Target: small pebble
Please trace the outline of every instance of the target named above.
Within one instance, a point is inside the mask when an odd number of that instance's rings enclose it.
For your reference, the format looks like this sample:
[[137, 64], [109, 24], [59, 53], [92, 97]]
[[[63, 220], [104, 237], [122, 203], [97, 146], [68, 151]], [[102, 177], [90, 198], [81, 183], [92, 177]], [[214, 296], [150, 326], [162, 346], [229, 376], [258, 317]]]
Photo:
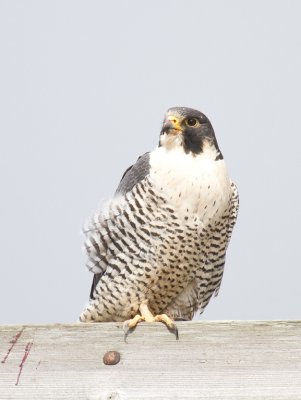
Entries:
[[104, 354], [103, 361], [105, 365], [115, 365], [119, 363], [120, 361], [120, 353], [116, 351], [110, 351]]

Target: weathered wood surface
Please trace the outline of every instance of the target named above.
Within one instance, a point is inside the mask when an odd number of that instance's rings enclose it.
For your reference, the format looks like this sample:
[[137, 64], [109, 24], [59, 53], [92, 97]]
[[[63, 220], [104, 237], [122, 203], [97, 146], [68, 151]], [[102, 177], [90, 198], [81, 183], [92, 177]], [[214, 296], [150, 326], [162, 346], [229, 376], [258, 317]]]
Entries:
[[[31, 326], [0, 326], [0, 399], [88, 399], [92, 400], [117, 399], [271, 399], [295, 400], [301, 399], [301, 321], [276, 321], [264, 322], [226, 321], [224, 322], [200, 322], [178, 323], [180, 338], [179, 342], [162, 324], [140, 324], [125, 344], [121, 324], [114, 323]], [[103, 365], [103, 355], [110, 350], [118, 351], [121, 355], [121, 361], [116, 365]]]

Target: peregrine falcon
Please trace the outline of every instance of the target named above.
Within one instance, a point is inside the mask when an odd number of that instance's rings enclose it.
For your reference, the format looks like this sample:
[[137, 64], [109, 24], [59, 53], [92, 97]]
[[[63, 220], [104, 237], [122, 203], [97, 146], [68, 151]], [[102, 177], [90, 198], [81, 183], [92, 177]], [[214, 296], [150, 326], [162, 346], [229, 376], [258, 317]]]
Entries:
[[133, 328], [141, 321], [151, 322], [158, 321], [165, 323], [171, 329], [177, 330], [174, 321], [179, 320], [191, 320], [196, 312], [202, 313], [213, 294], [217, 295], [220, 286], [224, 268], [226, 252], [238, 212], [238, 193], [235, 185], [229, 178], [224, 159], [217, 142], [211, 123], [204, 114], [194, 109], [183, 107], [174, 107], [167, 110], [160, 135], [158, 148], [138, 158], [137, 162], [126, 170], [113, 197], [102, 211], [95, 214], [87, 224], [84, 230], [86, 236], [85, 245], [88, 260], [87, 267], [94, 274], [90, 297], [90, 302], [79, 318], [81, 322], [124, 321], [129, 329]]

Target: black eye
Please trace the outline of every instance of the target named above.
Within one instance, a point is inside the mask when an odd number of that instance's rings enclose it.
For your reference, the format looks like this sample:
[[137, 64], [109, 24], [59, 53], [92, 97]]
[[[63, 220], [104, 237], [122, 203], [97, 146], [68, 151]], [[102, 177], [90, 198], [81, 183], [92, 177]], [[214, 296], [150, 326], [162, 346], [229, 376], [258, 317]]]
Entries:
[[198, 122], [196, 118], [187, 118], [186, 120], [186, 124], [191, 127], [196, 126]]

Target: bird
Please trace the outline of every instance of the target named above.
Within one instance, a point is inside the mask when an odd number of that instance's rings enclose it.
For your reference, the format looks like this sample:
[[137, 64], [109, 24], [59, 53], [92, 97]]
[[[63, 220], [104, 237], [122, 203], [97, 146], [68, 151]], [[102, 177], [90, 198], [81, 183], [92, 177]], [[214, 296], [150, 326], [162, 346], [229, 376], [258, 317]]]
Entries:
[[212, 297], [218, 294], [223, 274], [227, 249], [238, 214], [239, 202], [237, 187], [229, 177], [223, 155], [219, 147], [211, 122], [202, 112], [188, 107], [172, 107], [166, 111], [159, 137], [159, 142], [155, 149], [140, 156], [136, 162], [125, 171], [115, 193], [107, 203], [89, 219], [84, 228], [87, 268], [94, 274], [89, 303], [80, 315], [79, 322], [123, 322], [126, 330], [132, 330], [141, 322], [162, 322], [178, 337], [176, 320], [190, 321], [194, 316], [202, 313]]

